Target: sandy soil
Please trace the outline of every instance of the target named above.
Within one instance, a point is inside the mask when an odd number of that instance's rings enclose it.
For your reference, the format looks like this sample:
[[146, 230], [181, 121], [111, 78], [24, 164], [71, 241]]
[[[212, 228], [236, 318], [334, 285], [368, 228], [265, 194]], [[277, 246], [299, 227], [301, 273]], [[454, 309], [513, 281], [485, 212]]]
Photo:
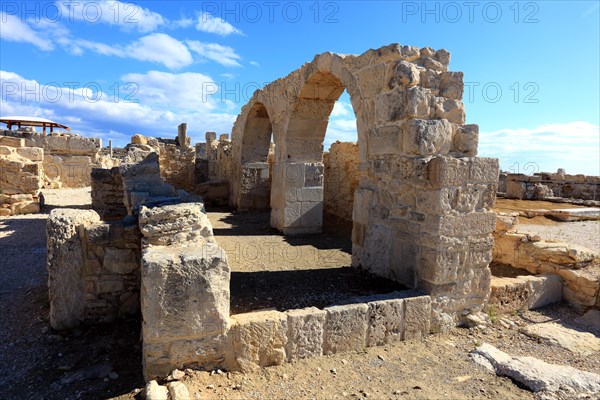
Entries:
[[[494, 316], [495, 323], [482, 330], [457, 328], [443, 334], [433, 335], [423, 342], [403, 342], [363, 351], [305, 360], [244, 375], [236, 373], [210, 374], [206, 372], [189, 371], [184, 379], [193, 399], [355, 399], [364, 398], [387, 399], [532, 399], [537, 397], [507, 379], [497, 377], [473, 363], [467, 353], [481, 343], [488, 342], [514, 355], [531, 355], [549, 362], [571, 365], [587, 371], [600, 372], [600, 357], [584, 357], [527, 337], [514, 328], [508, 328]], [[138, 319], [77, 329], [69, 332], [56, 332], [49, 328], [45, 264], [45, 214], [0, 219], [0, 308], [0, 385], [3, 399], [141, 399], [142, 377]], [[384, 287], [385, 282], [354, 282], [366, 277], [349, 267], [348, 231], [334, 221], [322, 236], [288, 239], [271, 230], [264, 215], [238, 214], [216, 211], [209, 213], [215, 229], [216, 240], [229, 252], [232, 269], [232, 308], [240, 311], [268, 306], [279, 308], [325, 303], [337, 298], [367, 292]], [[551, 320], [575, 325], [576, 313], [563, 303], [539, 310], [505, 316], [519, 326]], [[48, 209], [64, 206], [88, 207], [89, 189], [50, 191], [45, 192]], [[97, 368], [109, 364], [114, 379], [94, 378], [90, 367]], [[69, 382], [76, 373], [87, 375], [87, 380]], [[579, 225], [564, 225], [577, 229]]]

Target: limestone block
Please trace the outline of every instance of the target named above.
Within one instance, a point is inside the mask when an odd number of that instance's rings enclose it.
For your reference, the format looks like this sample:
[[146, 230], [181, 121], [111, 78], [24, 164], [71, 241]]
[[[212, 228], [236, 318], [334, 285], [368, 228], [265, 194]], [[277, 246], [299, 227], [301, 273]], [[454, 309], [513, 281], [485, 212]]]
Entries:
[[369, 307], [365, 304], [350, 304], [346, 305], [333, 306], [325, 308], [327, 315], [324, 332], [324, 341], [323, 350], [324, 354], [333, 354], [341, 352], [361, 350], [365, 348], [366, 344], [367, 324], [367, 315]]
[[526, 190], [526, 184], [518, 181], [508, 180], [506, 183], [506, 197], [514, 199], [524, 199], [524, 194]]
[[386, 126], [374, 128], [369, 136], [368, 151], [369, 156], [378, 156], [392, 154], [399, 154], [402, 150], [403, 137], [401, 127], [394, 125]]
[[411, 119], [403, 125], [404, 148], [404, 152], [411, 155], [427, 156], [432, 155], [447, 154], [450, 148], [452, 137], [452, 126], [446, 119], [435, 120]]
[[142, 328], [145, 374], [147, 378], [166, 373], [175, 368], [182, 368], [186, 365], [195, 365], [210, 369], [224, 364], [227, 342], [226, 333], [229, 323], [229, 290], [230, 272], [225, 252], [212, 242], [192, 245], [150, 246], [142, 252], [141, 294], [143, 323]]
[[290, 362], [305, 358], [317, 357], [323, 355], [324, 326], [326, 320], [327, 312], [313, 307], [287, 311], [288, 336], [286, 351], [288, 362]]
[[433, 96], [429, 90], [416, 85], [415, 87], [405, 90], [403, 102], [404, 104], [402, 116], [406, 118], [421, 118], [426, 119], [430, 117], [432, 112], [431, 105]]
[[84, 301], [85, 291], [82, 273], [84, 266], [84, 258], [80, 228], [100, 221], [99, 215], [95, 212], [90, 210], [57, 209], [51, 211], [47, 224], [47, 234], [48, 248], [47, 257], [48, 283], [50, 306], [50, 323], [53, 328], [59, 330], [72, 328], [83, 319], [85, 303]]
[[451, 122], [458, 124], [464, 124], [466, 117], [463, 104], [461, 100], [450, 99], [442, 97], [433, 97], [431, 104], [432, 111], [432, 115], [436, 118], [441, 119], [446, 119]]
[[431, 300], [430, 296], [420, 296], [416, 297], [409, 297], [404, 299], [404, 340], [410, 340], [424, 337], [430, 334], [431, 312]]
[[495, 184], [498, 182], [499, 170], [499, 164], [498, 159], [478, 157], [463, 158], [445, 157], [433, 157], [427, 164], [427, 178], [433, 184], [440, 187], [457, 186], [461, 186], [468, 182], [486, 184]]
[[477, 154], [478, 141], [479, 133], [479, 126], [474, 124], [468, 125], [460, 125], [456, 128], [453, 140], [453, 150], [454, 150], [463, 154], [466, 156], [475, 157]]
[[25, 146], [25, 140], [21, 138], [12, 137], [8, 136], [0, 136], [0, 143], [2, 146], [6, 146], [11, 147], [20, 148]]
[[451, 54], [445, 49], [441, 49], [436, 51], [435, 55], [435, 59], [439, 61], [441, 64], [447, 68], [449, 64], [451, 58]]
[[26, 214], [32, 214], [40, 212], [40, 208], [39, 204], [37, 200], [33, 201], [27, 201], [19, 202], [11, 204], [11, 211], [13, 215]]
[[446, 236], [457, 237], [463, 237], [489, 234], [493, 232], [495, 227], [496, 217], [493, 212], [474, 212], [469, 214], [456, 216], [445, 215], [440, 218], [439, 234]]
[[106, 248], [103, 263], [103, 268], [108, 271], [118, 274], [128, 274], [139, 268], [139, 261], [134, 250], [130, 249], [121, 249], [110, 247]]
[[9, 146], [2, 145], [1, 147], [0, 145], [0, 155], [5, 156], [11, 155], [13, 152], [14, 148], [13, 148]]
[[204, 210], [204, 205], [201, 203], [178, 203], [180, 204], [167, 205], [155, 207], [150, 207], [142, 206], [139, 216], [140, 229], [146, 241], [151, 244], [160, 245], [165, 245], [203, 239], [210, 241], [214, 240], [212, 231], [212, 227]]
[[418, 84], [420, 80], [420, 74], [418, 68], [412, 63], [404, 60], [400, 60], [393, 64], [391, 68], [391, 73], [388, 82], [388, 87], [392, 89], [399, 86], [404, 86], [409, 87], [414, 86]]
[[404, 303], [403, 299], [398, 298], [396, 299], [390, 299], [373, 301], [368, 303], [368, 323], [366, 345], [370, 347], [382, 345], [396, 341], [402, 340], [404, 324]]
[[438, 71], [445, 71], [447, 70], [447, 66], [446, 66], [440, 62], [430, 57], [421, 57], [420, 63], [426, 68]]
[[140, 134], [136, 134], [132, 136], [131, 141], [132, 144], [140, 144], [144, 145], [148, 144], [148, 142], [146, 138]]
[[[382, 63], [369, 68], [364, 69], [357, 73], [357, 81], [362, 98], [374, 98], [383, 90], [386, 71], [386, 65]], [[418, 73], [417, 75], [417, 83], [418, 81]]]
[[420, 84], [422, 87], [430, 89], [431, 93], [435, 95], [439, 95], [440, 83], [440, 72], [423, 68], [420, 71]]
[[228, 334], [230, 346], [228, 352], [228, 369], [233, 370], [248, 372], [264, 367], [283, 364], [286, 360], [286, 355], [285, 351], [287, 343], [287, 315], [281, 312], [273, 311], [260, 311], [232, 316], [232, 325]]
[[223, 333], [228, 324], [229, 314], [229, 285], [230, 273], [225, 252], [214, 243], [204, 243], [200, 245], [189, 246], [183, 245], [159, 246], [151, 246], [142, 251], [142, 299], [144, 338], [152, 342], [170, 339], [200, 337], [214, 333]]
[[444, 97], [457, 100], [461, 100], [463, 95], [464, 90], [463, 77], [463, 72], [442, 72], [440, 75], [440, 95]]
[[43, 161], [44, 159], [44, 151], [42, 148], [34, 147], [21, 147], [17, 149], [17, 154], [22, 157], [30, 160], [31, 161]]

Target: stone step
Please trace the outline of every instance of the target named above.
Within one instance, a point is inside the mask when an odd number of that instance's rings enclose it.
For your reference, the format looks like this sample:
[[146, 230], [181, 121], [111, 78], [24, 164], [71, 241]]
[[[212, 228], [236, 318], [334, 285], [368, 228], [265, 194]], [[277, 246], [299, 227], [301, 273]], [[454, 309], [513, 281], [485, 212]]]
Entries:
[[539, 275], [517, 276], [516, 278], [504, 277], [492, 277], [491, 282], [491, 293], [489, 301], [489, 305], [497, 311], [501, 313], [508, 313], [520, 310], [539, 308], [562, 300], [562, 295], [563, 283], [561, 277], [553, 274], [543, 274]]

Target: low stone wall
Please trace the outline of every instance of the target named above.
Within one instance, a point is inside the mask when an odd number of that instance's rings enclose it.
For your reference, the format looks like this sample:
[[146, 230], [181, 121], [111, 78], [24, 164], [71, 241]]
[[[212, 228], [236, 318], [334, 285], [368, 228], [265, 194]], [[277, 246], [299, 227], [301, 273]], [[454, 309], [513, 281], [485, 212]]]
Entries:
[[36, 147], [25, 147], [24, 139], [0, 136], [0, 216], [35, 213], [39, 212], [39, 200], [38, 196], [43, 184], [43, 169], [44, 149]]
[[523, 174], [500, 174], [501, 185], [505, 187], [506, 197], [520, 199], [541, 199], [552, 197], [569, 198], [587, 200], [600, 200], [600, 176], [570, 175], [563, 173], [551, 173], [541, 172], [531, 176]]
[[50, 323], [53, 328], [59, 330], [71, 328], [81, 323], [109, 322], [119, 317], [136, 313], [139, 309], [140, 244], [141, 236], [135, 219], [106, 223], [100, 222], [100, 216], [93, 210], [56, 209], [51, 212], [47, 225], [48, 252], [47, 259], [49, 297], [50, 301]]
[[497, 217], [496, 229], [494, 233], [494, 240], [493, 261], [505, 265], [526, 270], [534, 274], [552, 274], [560, 276], [564, 283], [563, 294], [564, 300], [579, 308], [586, 308], [591, 307], [600, 308], [600, 260], [597, 252], [583, 247], [566, 243], [551, 241], [546, 241], [537, 236], [524, 233], [517, 233], [515, 229], [519, 218], [513, 214], [504, 214], [500, 213]]
[[354, 193], [359, 183], [358, 160], [358, 145], [355, 143], [343, 143], [339, 141], [331, 145], [329, 152], [324, 153], [324, 164], [325, 168], [324, 177], [324, 212], [338, 216], [347, 220], [352, 220], [352, 214], [354, 199]]
[[120, 173], [119, 167], [114, 167], [110, 169], [102, 169], [98, 168], [92, 169], [91, 177], [92, 181], [91, 188], [92, 208], [99, 214], [101, 219], [106, 221], [123, 219], [127, 214], [127, 209], [124, 204], [124, 191], [122, 177]]
[[312, 307], [281, 312], [272, 310], [233, 315], [231, 319], [231, 327], [228, 333], [228, 345], [226, 361], [226, 368], [231, 371], [249, 372], [264, 367], [297, 361], [301, 359], [344, 352], [359, 351], [369, 347], [382, 345], [396, 341], [416, 339], [427, 336], [430, 332], [431, 300], [429, 296], [421, 296], [412, 292], [397, 292], [388, 294], [355, 299], [345, 304], [327, 307], [322, 310]]

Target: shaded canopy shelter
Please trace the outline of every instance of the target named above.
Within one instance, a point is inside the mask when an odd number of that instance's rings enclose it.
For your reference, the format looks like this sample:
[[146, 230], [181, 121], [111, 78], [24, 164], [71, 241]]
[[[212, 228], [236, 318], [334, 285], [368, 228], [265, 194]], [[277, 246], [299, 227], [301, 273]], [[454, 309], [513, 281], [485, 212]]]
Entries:
[[71, 130], [68, 126], [52, 121], [48, 119], [36, 117], [20, 116], [10, 116], [6, 117], [1, 117], [0, 122], [6, 124], [9, 131], [15, 124], [19, 129], [23, 126], [42, 127], [45, 134], [46, 128], [50, 128], [50, 132], [53, 132], [53, 128], [61, 128], [67, 130]]

